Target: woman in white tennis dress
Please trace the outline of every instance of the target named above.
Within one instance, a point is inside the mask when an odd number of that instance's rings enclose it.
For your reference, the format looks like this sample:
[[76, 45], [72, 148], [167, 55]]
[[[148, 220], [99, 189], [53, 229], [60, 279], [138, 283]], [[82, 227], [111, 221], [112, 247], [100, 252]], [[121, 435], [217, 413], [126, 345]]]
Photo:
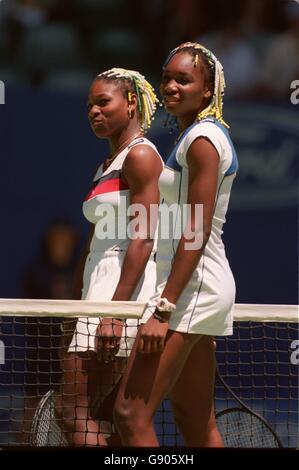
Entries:
[[[224, 245], [221, 238], [223, 226], [230, 196], [231, 187], [237, 171], [237, 163], [236, 154], [226, 128], [213, 118], [207, 117], [186, 129], [169, 158], [159, 180], [159, 186], [163, 203], [169, 209], [170, 205], [175, 205], [176, 210], [174, 214], [175, 223], [170, 226], [171, 232], [171, 243], [165, 238], [159, 237], [157, 256], [157, 286], [156, 291], [142, 319], [143, 324], [155, 310], [158, 300], [162, 296], [182, 234], [182, 221], [183, 205], [187, 205], [188, 187], [188, 174], [187, 153], [192, 143], [198, 138], [207, 138], [214, 146], [219, 156], [219, 166], [217, 182], [217, 191], [213, 211], [211, 233], [198, 263], [176, 303], [176, 307], [169, 319], [169, 329], [186, 333], [195, 333], [214, 336], [232, 334], [233, 310], [235, 295], [235, 282], [225, 252]], [[202, 216], [198, 207], [198, 217]], [[163, 220], [161, 215], [161, 226]]]
[[[93, 187], [83, 204], [83, 212], [87, 220], [96, 226], [90, 245], [90, 251], [87, 257], [83, 277], [82, 299], [89, 300], [108, 301], [112, 299], [120, 278], [124, 259], [131, 241], [126, 231], [129, 221], [126, 211], [130, 204], [130, 190], [128, 184], [122, 180], [123, 166], [124, 162], [130, 150], [140, 145], [150, 147], [157, 154], [156, 146], [144, 137], [136, 137], [119, 153], [108, 168], [104, 172], [102, 164], [95, 175]], [[99, 318], [79, 318], [76, 325], [76, 329], [67, 352], [84, 352], [89, 351], [98, 352], [97, 333], [99, 322]], [[156, 248], [154, 244], [148, 261], [129, 300], [146, 301], [153, 294], [156, 280], [156, 264], [154, 260]], [[137, 332], [138, 320], [128, 319], [124, 323], [125, 327], [121, 336], [118, 351], [114, 356], [123, 357], [128, 356]], [[104, 224], [113, 228], [110, 236], [106, 238], [101, 238], [100, 228], [96, 225], [104, 215]], [[118, 235], [124, 235], [121, 239]]]
[[[232, 184], [238, 168], [237, 158], [222, 115], [222, 96], [224, 88], [224, 78], [221, 64], [211, 52], [197, 43], [185, 43], [171, 52], [164, 64], [161, 90], [166, 110], [176, 117], [181, 133], [159, 179], [162, 202], [160, 209], [157, 255], [157, 285], [144, 316], [126, 372], [122, 380], [115, 407], [115, 419], [123, 444], [127, 446], [157, 446], [158, 442], [153, 426], [153, 414], [167, 394], [171, 401], [175, 420], [188, 446], [222, 446], [223, 442], [216, 426], [213, 405], [215, 372], [214, 335], [232, 335], [233, 311], [235, 296], [235, 285], [221, 237]], [[149, 378], [145, 381], [137, 381], [140, 374]], [[168, 216], [171, 208], [172, 217]], [[167, 238], [167, 227], [170, 234]]]
[[[155, 224], [150, 225], [150, 206], [159, 204], [158, 178], [163, 167], [163, 162], [155, 146], [143, 134], [149, 128], [156, 106], [157, 99], [151, 86], [138, 72], [115, 68], [102, 73], [96, 78], [91, 87], [88, 102], [88, 115], [92, 129], [97, 137], [108, 139], [113, 154], [99, 167], [94, 178], [93, 185], [83, 204], [84, 216], [95, 226], [84, 269], [82, 299], [103, 301], [118, 300], [148, 300], [155, 290], [156, 272], [154, 259], [155, 249]], [[79, 318], [63, 363], [64, 374], [61, 394], [56, 401], [56, 416], [61, 419], [69, 443], [73, 445], [108, 445], [103, 434], [106, 430], [95, 421], [104, 398], [108, 397], [121, 375], [137, 331], [137, 321], [106, 318]], [[130, 204], [141, 203], [146, 212], [145, 224], [148, 228], [143, 237], [130, 238], [127, 228], [130, 220], [127, 214]], [[101, 419], [112, 420], [112, 406]]]

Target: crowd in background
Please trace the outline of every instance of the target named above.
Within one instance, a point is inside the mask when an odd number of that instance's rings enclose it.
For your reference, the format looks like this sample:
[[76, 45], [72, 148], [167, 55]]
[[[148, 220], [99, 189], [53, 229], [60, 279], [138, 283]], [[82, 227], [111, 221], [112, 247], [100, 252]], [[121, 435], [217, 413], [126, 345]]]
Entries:
[[126, 0], [1, 0], [0, 5], [0, 78], [5, 84], [38, 86], [65, 91], [85, 91], [92, 78], [101, 70], [117, 65], [141, 70], [157, 85], [162, 63], [168, 51], [181, 42], [188, 40], [197, 40], [213, 50], [224, 65], [227, 79], [227, 97], [258, 97], [262, 95], [279, 98], [289, 95], [290, 82], [299, 76], [299, 4], [293, 0], [214, 0], [210, 2], [203, 0], [154, 0], [148, 1]]

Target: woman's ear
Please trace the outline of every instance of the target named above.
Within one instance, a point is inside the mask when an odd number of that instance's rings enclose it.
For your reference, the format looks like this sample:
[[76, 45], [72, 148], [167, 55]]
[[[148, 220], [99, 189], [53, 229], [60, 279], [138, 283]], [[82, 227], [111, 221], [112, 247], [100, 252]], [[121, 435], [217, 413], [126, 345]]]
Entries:
[[129, 91], [128, 94], [128, 103], [129, 107], [133, 110], [135, 110], [137, 106], [137, 95], [134, 93]]
[[204, 94], [204, 98], [210, 98], [212, 97], [212, 93], [210, 89], [207, 89]]
[[137, 106], [137, 96], [136, 94], [129, 91], [128, 94], [128, 114], [130, 119], [132, 119], [136, 110]]

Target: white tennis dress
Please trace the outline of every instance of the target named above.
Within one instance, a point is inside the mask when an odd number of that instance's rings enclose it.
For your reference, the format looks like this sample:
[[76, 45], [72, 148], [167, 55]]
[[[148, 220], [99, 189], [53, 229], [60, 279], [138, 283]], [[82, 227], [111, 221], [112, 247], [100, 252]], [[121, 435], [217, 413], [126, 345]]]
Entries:
[[[131, 148], [137, 145], [147, 145], [152, 147], [159, 155], [155, 145], [143, 137], [134, 139], [115, 159], [104, 173], [102, 164], [99, 168], [94, 178], [94, 183], [92, 189], [83, 204], [83, 213], [90, 222], [96, 225], [95, 232], [90, 245], [90, 252], [86, 260], [83, 279], [82, 299], [91, 300], [108, 301], [112, 298], [120, 277], [122, 265], [130, 240], [126, 232], [129, 219], [124, 209], [128, 208], [130, 203], [129, 185], [121, 179], [123, 164]], [[96, 351], [95, 336], [100, 319], [94, 318], [79, 318], [76, 325], [76, 329], [69, 347], [68, 352], [83, 352], [89, 350]], [[156, 281], [156, 264], [154, 260], [155, 246], [148, 262], [144, 273], [130, 300], [147, 301], [154, 293]], [[137, 332], [138, 320], [132, 319], [127, 319], [117, 356], [127, 356], [132, 347]], [[101, 223], [105, 217], [105, 225]], [[103, 232], [107, 229], [107, 235]]]
[[[173, 150], [159, 179], [159, 185], [162, 199], [162, 203], [160, 207], [159, 232], [157, 251], [157, 282], [156, 293], [152, 296], [147, 309], [141, 321], [144, 323], [154, 311], [157, 300], [161, 295], [169, 275], [176, 250], [184, 228], [183, 224], [178, 224], [179, 212], [187, 202], [188, 180], [188, 168], [186, 157], [189, 147], [195, 139], [201, 136], [207, 137], [217, 150], [219, 157], [217, 193], [215, 202], [211, 233], [200, 260], [189, 281], [178, 300], [176, 310], [172, 313], [169, 325], [171, 330], [196, 334], [217, 335], [232, 335], [233, 310], [235, 298], [235, 282], [225, 252], [221, 236], [229, 201], [231, 188], [238, 166], [236, 154], [227, 129], [216, 120], [212, 118], [207, 118], [192, 125], [186, 130]], [[163, 237], [161, 231], [166, 225], [164, 208], [168, 209], [175, 203], [174, 217], [175, 223], [170, 224], [170, 239]]]

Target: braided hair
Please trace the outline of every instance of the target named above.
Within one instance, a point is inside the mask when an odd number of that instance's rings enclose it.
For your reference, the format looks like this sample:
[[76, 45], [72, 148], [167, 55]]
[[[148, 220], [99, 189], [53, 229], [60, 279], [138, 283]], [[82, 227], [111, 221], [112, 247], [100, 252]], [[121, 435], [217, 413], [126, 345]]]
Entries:
[[139, 116], [141, 124], [141, 130], [145, 132], [150, 128], [157, 106], [159, 102], [154, 90], [150, 83], [145, 78], [145, 77], [138, 72], [133, 70], [129, 70], [121, 68], [113, 68], [99, 74], [96, 78], [98, 80], [112, 81], [117, 83], [122, 86], [129, 103], [131, 103], [131, 94], [135, 93], [137, 97], [137, 103]]
[[195, 68], [198, 64], [200, 59], [202, 65], [206, 76], [206, 80], [210, 87], [213, 94], [208, 106], [197, 115], [197, 120], [201, 120], [209, 116], [213, 116], [226, 127], [229, 127], [223, 119], [223, 98], [225, 86], [225, 80], [222, 65], [212, 52], [200, 44], [191, 42], [186, 42], [172, 50], [166, 59], [163, 67], [166, 67], [174, 55], [180, 52], [187, 52], [191, 54]]

